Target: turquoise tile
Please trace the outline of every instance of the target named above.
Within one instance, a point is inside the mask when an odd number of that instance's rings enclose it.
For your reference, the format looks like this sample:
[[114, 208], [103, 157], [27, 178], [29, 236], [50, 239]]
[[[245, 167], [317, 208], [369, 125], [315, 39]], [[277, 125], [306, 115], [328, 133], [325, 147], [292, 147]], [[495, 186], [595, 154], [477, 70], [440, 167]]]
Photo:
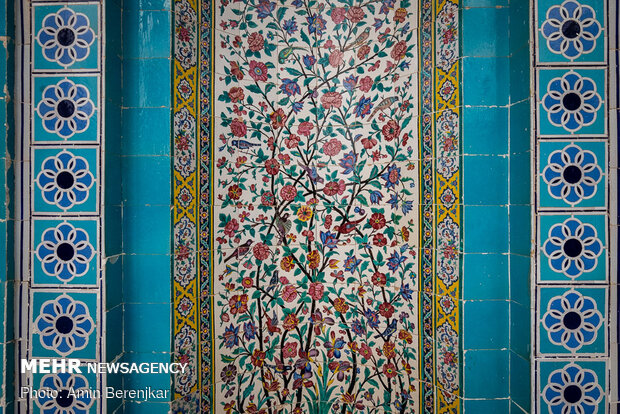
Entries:
[[[121, 155], [121, 132], [122, 134], [121, 127], [122, 123], [121, 114], [122, 112], [120, 104], [111, 102], [107, 102], [106, 107], [106, 117], [105, 121], [106, 129], [106, 136], [104, 144], [105, 146], [106, 155]], [[109, 164], [107, 159], [105, 163]]]
[[143, 352], [147, 353], [160, 352], [169, 352], [171, 344], [171, 329], [170, 322], [172, 304], [124, 304], [124, 350], [127, 352]]
[[[136, 374], [124, 375], [124, 383], [125, 389], [142, 389], [148, 387], [155, 389], [170, 389], [171, 385], [171, 375], [166, 373], [145, 375]], [[145, 353], [135, 352], [128, 352], [123, 359], [124, 362], [149, 363], [162, 363], [167, 364], [171, 362], [171, 354], [167, 353], [155, 353], [149, 352]], [[167, 399], [159, 399], [154, 401], [159, 401], [170, 400], [170, 394]]]
[[512, 253], [527, 256], [529, 255], [532, 249], [532, 243], [531, 230], [530, 226], [523, 224], [531, 222], [531, 207], [527, 205], [511, 205], [509, 208], [510, 237], [509, 235], [510, 251]]
[[463, 83], [463, 104], [477, 106], [503, 106], [509, 103], [508, 95], [509, 93], [509, 62], [508, 58], [466, 58], [463, 58], [463, 77], [468, 81]]
[[501, 156], [463, 156], [463, 197], [465, 205], [503, 205], [508, 204], [508, 158]]
[[[106, 377], [107, 386], [112, 387], [117, 390], [123, 389], [122, 380], [123, 375], [117, 374], [108, 373]], [[107, 410], [108, 413], [113, 413], [120, 407], [123, 402], [122, 398], [106, 398]]]
[[485, 399], [481, 400], [463, 400], [463, 414], [480, 414], [484, 413], [491, 414], [504, 414], [509, 413], [509, 406], [510, 400], [507, 398], [503, 399], [499, 399], [489, 400]]
[[[531, 76], [530, 71], [530, 52], [526, 38], [525, 44], [517, 50], [511, 49], [512, 54], [509, 60], [510, 70], [509, 76], [510, 82], [510, 100], [512, 103], [524, 101], [530, 96], [530, 80]], [[527, 24], [523, 28], [529, 32], [529, 25]], [[531, 126], [528, 122], [527, 127]]]
[[531, 389], [531, 364], [529, 359], [525, 359], [511, 351], [510, 354], [510, 398], [520, 407], [530, 413]]
[[[579, 16], [574, 15], [573, 11], [554, 0], [538, 0], [538, 58], [540, 62], [553, 63], [605, 63], [606, 45], [605, 23], [606, 17], [605, 2], [598, 0], [590, 0], [580, 1], [581, 9]], [[567, 22], [578, 22], [577, 33], [567, 37], [563, 31], [566, 27]]]
[[105, 223], [105, 238], [104, 257], [114, 256], [122, 253], [122, 208], [118, 206], [109, 205], [111, 206], [106, 206], [104, 214]]
[[106, 167], [104, 171], [106, 183], [106, 187], [104, 203], [105, 207], [106, 208], [114, 206], [119, 207], [122, 203], [122, 187], [121, 183], [123, 182], [122, 160], [123, 158], [119, 155], [111, 153], [106, 155], [105, 161]]
[[[563, 398], [554, 398], [559, 395], [553, 388], [563, 387], [567, 386], [566, 377], [572, 382], [578, 382], [580, 389], [587, 389], [586, 395], [599, 402], [590, 406], [591, 412], [595, 412], [604, 413], [607, 402], [607, 398], [605, 394], [606, 386], [606, 363], [603, 361], [590, 361], [559, 360], [555, 361], [544, 361], [538, 362], [539, 386], [539, 393], [540, 397], [538, 401], [539, 406], [536, 412], [567, 412], [572, 408], [569, 408]], [[570, 391], [578, 391], [574, 387]]]
[[[465, 107], [463, 110], [462, 120], [463, 124], [463, 150], [464, 154], [473, 155], [499, 155], [508, 153], [508, 139], [500, 139], [508, 134], [508, 108], [500, 108]], [[486, 126], [482, 129], [480, 125]], [[502, 135], [502, 131], [506, 132]]]
[[106, 272], [105, 276], [106, 290], [106, 309], [111, 309], [123, 303], [123, 276], [124, 272], [123, 267], [124, 256], [116, 256], [105, 261], [105, 268]]
[[554, 142], [539, 142], [539, 164], [538, 168], [539, 180], [539, 206], [569, 209], [592, 207], [604, 208], [606, 204], [606, 178], [607, 170], [606, 153], [607, 147], [605, 142], [579, 142], [554, 141]]
[[506, 300], [498, 301], [466, 301], [463, 306], [463, 317], [464, 321], [463, 336], [463, 346], [465, 350], [483, 350], [508, 348], [509, 332], [509, 302]]
[[122, 183], [127, 187], [133, 190], [125, 192], [125, 205], [162, 205], [169, 206], [172, 204], [171, 187], [171, 159], [167, 156], [127, 156], [122, 159], [123, 164], [122, 166], [124, 178]]
[[[167, 255], [140, 255], [132, 254], [124, 256], [124, 272], [125, 276], [123, 280], [124, 300], [127, 303], [171, 303], [171, 256]], [[151, 285], [149, 289], [143, 289], [144, 284], [151, 280], [156, 280], [160, 282]]]
[[[472, 57], [508, 56], [508, 41], [509, 37], [508, 24], [508, 8], [487, 7], [489, 8], [477, 7], [479, 8], [465, 8], [462, 12], [462, 52], [463, 56]], [[486, 22], [482, 26], [480, 22]]]
[[608, 281], [607, 270], [607, 217], [605, 213], [589, 215], [540, 215], [539, 220], [539, 247], [539, 280], [564, 284], [574, 282], [580, 283], [593, 281], [604, 282]]
[[510, 181], [509, 185], [510, 189], [510, 204], [517, 205], [531, 205], [531, 151], [512, 154], [510, 155]]
[[509, 397], [509, 351], [505, 350], [471, 350], [465, 351], [464, 360], [464, 394], [465, 398], [481, 398], [485, 399], [504, 398]]
[[123, 50], [125, 58], [165, 58], [170, 57], [171, 51], [171, 12], [167, 11], [143, 10], [125, 10], [123, 14]]
[[106, 323], [106, 357], [108, 362], [114, 361], [119, 356], [123, 353], [123, 345], [122, 341], [123, 335], [123, 307], [119, 305], [109, 310], [105, 313]]
[[171, 64], [169, 59], [163, 58], [155, 58], [151, 59], [124, 59], [123, 83], [124, 107], [165, 107], [170, 106], [171, 96], [170, 92], [171, 84]]
[[[579, 69], [573, 70], [549, 69], [539, 69], [537, 74], [539, 87], [538, 94], [538, 131], [541, 136], [564, 136], [568, 134], [589, 135], [596, 135], [601, 136], [607, 134], [606, 117], [606, 69]], [[556, 94], [563, 96], [561, 100], [555, 99]]]
[[[170, 144], [171, 140], [171, 112], [169, 108], [129, 108], [123, 110], [123, 141], [122, 146], [124, 155], [169, 155], [171, 152]], [[148, 125], [144, 122], [145, 118], [149, 120]]]
[[[112, 55], [117, 56], [123, 54], [122, 43], [122, 25], [118, 23], [123, 21], [123, 15], [121, 7], [113, 1], [104, 2], [105, 11], [106, 31], [105, 35], [106, 45], [106, 71], [110, 71], [108, 58]], [[112, 84], [118, 84], [115, 82], [108, 82]], [[117, 78], [107, 78], [110, 79], [119, 79]]]
[[510, 350], [523, 358], [528, 358], [529, 360], [531, 349], [530, 342], [531, 336], [531, 311], [529, 306], [522, 305], [511, 300], [510, 305]]
[[128, 401], [124, 403], [124, 412], [134, 414], [168, 414], [170, 411], [170, 407], [169, 403], [137, 402], [130, 402]]
[[463, 225], [464, 243], [464, 249], [466, 253], [504, 253], [508, 252], [508, 208], [504, 206], [464, 206], [464, 221]]
[[530, 274], [531, 270], [530, 257], [511, 254], [510, 257], [510, 288], [511, 300], [528, 307], [530, 306], [530, 288], [531, 278]]
[[[120, 56], [113, 54], [106, 57], [106, 79], [122, 79], [122, 70], [124, 66], [124, 62]], [[113, 103], [117, 105], [121, 105], [123, 97], [123, 91], [121, 82], [111, 82], [107, 81], [105, 87], [105, 99], [106, 103]], [[118, 129], [117, 125], [114, 129]]]
[[[512, 53], [518, 50], [525, 49], [529, 50], [530, 26], [530, 4], [526, 1], [511, 1], [509, 9], [509, 21], [510, 19], [509, 29], [510, 33], [509, 48]], [[529, 65], [529, 58], [525, 60]], [[529, 84], [524, 86], [528, 88]]]
[[172, 4], [171, 0], [137, 0], [124, 5], [124, 9], [133, 11], [136, 10], [172, 10]]
[[569, 355], [582, 354], [604, 356], [607, 351], [606, 338], [607, 326], [607, 288], [582, 287], [577, 289], [555, 288], [546, 288], [539, 288], [538, 312], [539, 338], [538, 350], [541, 354], [554, 355]]
[[463, 279], [463, 299], [470, 300], [507, 299], [509, 294], [508, 273], [508, 256], [499, 254], [477, 254], [469, 253], [464, 255], [463, 271], [468, 277]]
[[171, 215], [170, 206], [127, 206], [124, 210], [123, 220], [124, 242], [124, 252], [127, 254], [170, 254], [171, 250]]

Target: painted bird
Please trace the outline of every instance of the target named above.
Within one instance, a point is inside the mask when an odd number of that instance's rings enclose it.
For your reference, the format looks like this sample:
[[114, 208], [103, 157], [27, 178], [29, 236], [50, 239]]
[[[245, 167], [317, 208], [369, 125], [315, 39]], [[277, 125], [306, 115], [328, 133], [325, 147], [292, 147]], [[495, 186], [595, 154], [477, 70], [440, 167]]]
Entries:
[[267, 321], [267, 327], [269, 332], [272, 333], [280, 333], [281, 329], [278, 327], [279, 321], [277, 317], [275, 310], [273, 313], [273, 317], [269, 318], [268, 316], [266, 323]]
[[372, 113], [369, 119], [370, 120], [374, 117], [376, 113], [380, 110], [382, 111], [387, 109], [393, 104], [398, 101], [398, 97], [394, 96], [395, 97], [391, 97], [383, 99], [377, 106]]
[[366, 43], [369, 37], [370, 33], [370, 29], [368, 26], [354, 41], [354, 42], [345, 47], [344, 50], [345, 51], [351, 50], [361, 46]]
[[311, 167], [299, 163], [300, 167], [307, 173], [310, 179], [313, 183], [324, 183], [324, 179], [318, 175], [317, 168], [313, 166]]
[[289, 214], [287, 213], [282, 215], [278, 215], [275, 222], [276, 228], [279, 233], [280, 237], [279, 243], [282, 244], [286, 236], [289, 232], [292, 226], [292, 222], [289, 218]]
[[381, 337], [387, 340], [389, 340], [391, 336], [392, 335], [396, 332], [397, 326], [397, 320], [393, 319], [390, 324], [384, 331], [382, 334], [374, 336], [377, 338]]
[[280, 51], [278, 55], [278, 62], [283, 65], [293, 52], [295, 50], [303, 50], [303, 48], [290, 46]]
[[244, 140], [232, 140], [232, 145], [240, 149], [247, 149], [253, 147], [258, 146], [261, 144], [254, 143]]
[[293, 367], [289, 365], [285, 365], [281, 360], [276, 357], [274, 357], [274, 361], [277, 363], [274, 365], [268, 364], [268, 366], [272, 368], [278, 373], [282, 374], [287, 372], [288, 371], [293, 369]]
[[279, 270], [274, 270], [268, 285], [266, 289], [266, 292], [270, 292], [278, 285], [279, 279]]
[[253, 242], [250, 238], [249, 240], [248, 240], [244, 243], [236, 248], [224, 261], [224, 264], [233, 258], [235, 258], [238, 260], [244, 256], [248, 253]]
[[359, 219], [354, 221], [350, 221], [348, 220], [346, 221], [342, 224], [334, 227], [334, 230], [342, 234], [348, 234], [355, 230], [358, 224], [365, 220], [366, 216], [365, 214], [363, 217]]

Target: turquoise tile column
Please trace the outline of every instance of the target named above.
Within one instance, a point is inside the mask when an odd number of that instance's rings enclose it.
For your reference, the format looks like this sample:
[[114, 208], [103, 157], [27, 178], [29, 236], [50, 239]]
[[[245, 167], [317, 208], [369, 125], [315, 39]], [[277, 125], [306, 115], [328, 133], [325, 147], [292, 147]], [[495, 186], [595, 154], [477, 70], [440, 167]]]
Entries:
[[465, 0], [462, 13], [463, 97], [463, 197], [464, 201], [463, 288], [462, 308], [463, 322], [463, 410], [465, 414], [475, 414], [483, 412], [509, 413], [510, 399], [510, 327], [509, 276], [510, 256], [509, 231], [510, 198], [509, 125], [511, 104], [510, 89], [510, 2], [504, 1]]
[[[172, 311], [171, 288], [171, 203], [172, 163], [170, 146], [171, 126], [171, 71], [172, 11], [170, 1], [163, 0], [147, 1], [125, 1], [122, 13], [122, 128], [121, 161], [123, 236], [123, 302], [124, 360], [128, 362], [171, 362], [171, 319]], [[125, 389], [149, 387], [156, 389], [171, 389], [170, 375], [156, 375], [125, 375], [122, 382]], [[125, 412], [168, 413], [170, 394], [168, 399], [141, 402], [129, 400], [124, 401]]]

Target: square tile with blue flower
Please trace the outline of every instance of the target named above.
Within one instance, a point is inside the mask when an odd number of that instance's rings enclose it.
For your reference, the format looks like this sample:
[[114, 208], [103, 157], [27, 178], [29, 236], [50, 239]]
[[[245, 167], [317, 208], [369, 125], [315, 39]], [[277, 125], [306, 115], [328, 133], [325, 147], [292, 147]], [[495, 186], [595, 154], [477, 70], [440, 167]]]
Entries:
[[540, 399], [537, 401], [541, 408], [535, 412], [562, 413], [566, 412], [603, 413], [607, 412], [605, 389], [607, 381], [606, 376], [607, 367], [605, 361], [595, 361], [568, 359], [558, 359], [550, 361], [539, 361], [537, 368]]
[[32, 14], [33, 18], [32, 61], [34, 71], [45, 70], [98, 70], [100, 66], [99, 57], [99, 30], [100, 8], [99, 4], [86, 2], [67, 5], [34, 4]]
[[568, 284], [588, 282], [594, 282], [607, 283], [607, 230], [608, 222], [606, 214], [581, 214], [569, 215], [547, 214], [542, 213], [538, 217], [539, 235], [538, 245], [540, 249], [538, 257], [538, 281], [561, 284]]
[[98, 241], [99, 219], [48, 220], [44, 219], [33, 219], [33, 232], [31, 253], [33, 281], [33, 285], [84, 285], [97, 286], [99, 271], [99, 250]]
[[606, 50], [607, 32], [606, 23], [607, 15], [605, 2], [598, 0], [568, 0], [561, 2], [554, 0], [538, 0], [537, 5], [538, 52], [537, 57], [538, 63], [568, 64], [572, 65], [581, 64], [606, 64]]
[[585, 208], [593, 208], [604, 209], [607, 204], [607, 189], [605, 177], [608, 175], [606, 153], [607, 143], [603, 141], [543, 141], [539, 142], [538, 189], [537, 196], [540, 209], [559, 208], [573, 210]]
[[32, 112], [32, 134], [34, 142], [98, 142], [100, 134], [99, 105], [99, 76], [64, 77], [40, 75], [33, 77]]
[[97, 291], [63, 293], [51, 290], [38, 290], [31, 291], [32, 314], [31, 318], [32, 358], [49, 357], [63, 357], [78, 358], [84, 360], [93, 360], [97, 358], [99, 345], [98, 340], [98, 296]]
[[543, 69], [537, 69], [537, 81], [539, 85], [537, 118], [538, 134], [542, 137], [561, 137], [569, 135], [578, 136], [604, 136], [607, 132], [607, 106], [605, 101], [607, 73], [605, 69], [579, 69], [575, 70]]
[[99, 152], [98, 148], [74, 147], [33, 148], [32, 161], [32, 171], [33, 183], [31, 187], [33, 212], [44, 214], [98, 213], [99, 184], [98, 174], [99, 168]]
[[592, 356], [604, 356], [608, 352], [606, 339], [607, 331], [607, 289], [602, 287], [578, 287], [569, 289], [557, 287], [540, 287], [538, 293], [538, 301], [537, 318], [538, 322], [537, 343], [537, 354], [544, 355], [586, 354]]
[[89, 413], [96, 413], [98, 410], [98, 399], [93, 397], [89, 391], [102, 389], [95, 374], [87, 372], [86, 368], [81, 368], [82, 373], [66, 373], [48, 374], [36, 373], [32, 374], [32, 385], [34, 390], [43, 390], [55, 392], [55, 398], [46, 393], [31, 399], [32, 409], [32, 413], [57, 413], [57, 407], [71, 407], [71, 412], [84, 414]]

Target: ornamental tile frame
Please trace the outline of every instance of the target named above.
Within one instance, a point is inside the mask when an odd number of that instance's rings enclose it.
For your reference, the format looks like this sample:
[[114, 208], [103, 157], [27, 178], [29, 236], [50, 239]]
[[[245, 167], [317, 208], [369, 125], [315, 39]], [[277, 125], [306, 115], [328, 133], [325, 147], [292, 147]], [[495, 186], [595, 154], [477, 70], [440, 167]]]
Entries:
[[532, 74], [535, 98], [532, 104], [532, 168], [534, 173], [532, 229], [535, 235], [536, 247], [532, 264], [532, 310], [533, 314], [532, 347], [533, 412], [563, 412], [567, 410], [604, 413], [616, 411], [618, 385], [617, 362], [617, 122], [618, 95], [616, 86], [618, 65], [617, 0], [538, 0], [532, 3], [532, 24]]
[[[103, 1], [75, 1], [23, 0], [16, 3], [17, 20], [16, 41], [16, 102], [20, 103], [16, 119], [15, 170], [15, 205], [16, 299], [20, 313], [16, 318], [16, 335], [22, 339], [16, 347], [15, 360], [37, 358], [78, 358], [84, 362], [105, 362], [105, 318], [102, 311], [105, 298], [103, 262], [104, 247], [103, 214], [104, 112], [102, 94], [104, 79], [103, 49], [105, 44]], [[105, 375], [39, 374], [16, 374], [15, 390], [23, 386], [64, 391], [73, 385], [82, 388], [106, 387]], [[17, 412], [44, 412], [62, 404], [66, 409], [84, 412], [105, 412], [105, 406], [89, 397], [60, 401], [50, 398], [22, 398], [16, 395]]]
[[[388, 1], [356, 7], [346, 2], [286, 1], [223, 2], [175, 0], [174, 79], [174, 342], [175, 360], [191, 363], [190, 373], [174, 379], [173, 412], [260, 409], [276, 412], [297, 412], [313, 400], [324, 409], [388, 410], [414, 408], [419, 412], [460, 412], [460, 391], [460, 147], [459, 2], [450, 1]], [[394, 351], [407, 360], [398, 367], [391, 360]], [[247, 387], [248, 381], [260, 373], [259, 388]], [[362, 374], [368, 389], [355, 389]], [[233, 398], [244, 385], [244, 399]], [[368, 182], [374, 187], [364, 195], [362, 190]], [[372, 379], [381, 372], [388, 381]], [[374, 81], [390, 79], [388, 87]], [[260, 227], [270, 215], [272, 224]], [[261, 314], [256, 322], [248, 315]]]

